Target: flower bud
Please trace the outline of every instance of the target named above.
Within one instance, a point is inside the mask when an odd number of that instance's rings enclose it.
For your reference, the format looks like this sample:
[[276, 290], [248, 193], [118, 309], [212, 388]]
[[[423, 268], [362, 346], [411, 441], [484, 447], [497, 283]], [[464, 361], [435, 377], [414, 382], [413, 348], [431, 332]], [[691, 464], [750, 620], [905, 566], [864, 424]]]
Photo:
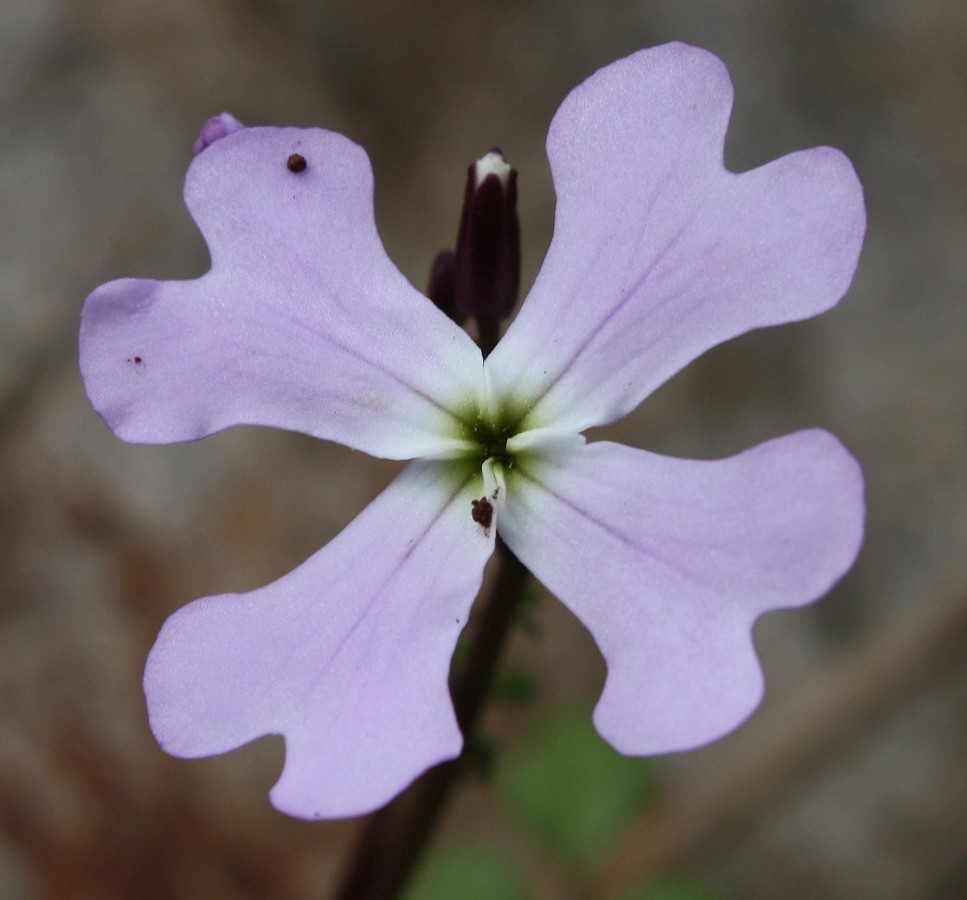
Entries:
[[477, 318], [482, 328], [485, 321], [494, 325], [509, 315], [517, 302], [520, 276], [520, 240], [517, 208], [516, 171], [506, 163], [501, 152], [495, 148], [469, 167], [464, 203], [456, 250], [456, 303], [464, 314]]
[[456, 287], [455, 283], [456, 269], [456, 256], [454, 252], [449, 250], [439, 252], [434, 261], [431, 268], [426, 295], [443, 312], [458, 324], [462, 324], [464, 317], [456, 304]]
[[194, 146], [194, 154], [197, 155], [217, 141], [245, 127], [243, 123], [227, 112], [222, 112], [206, 121], [202, 127]]

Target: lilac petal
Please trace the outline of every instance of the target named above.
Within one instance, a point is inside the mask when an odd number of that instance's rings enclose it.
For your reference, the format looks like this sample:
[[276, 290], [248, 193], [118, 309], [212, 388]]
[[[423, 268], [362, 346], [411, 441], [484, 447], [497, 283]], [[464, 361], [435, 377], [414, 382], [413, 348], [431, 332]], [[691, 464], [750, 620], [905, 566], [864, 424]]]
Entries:
[[[193, 160], [186, 180], [185, 199], [211, 250], [212, 268], [204, 277], [184, 283], [121, 279], [93, 291], [83, 311], [80, 341], [81, 368], [92, 403], [119, 437], [135, 442], [162, 443], [199, 438], [234, 424], [270, 425], [337, 441], [381, 457], [402, 458], [440, 453], [453, 443], [454, 409], [477, 397], [482, 379], [481, 356], [469, 336], [411, 287], [385, 254], [374, 224], [372, 172], [364, 151], [342, 136], [320, 130], [250, 128], [215, 142]], [[289, 163], [293, 154], [305, 161], [305, 168]]]
[[168, 618], [148, 659], [144, 680], [151, 726], [162, 748], [179, 757], [199, 757], [225, 752], [264, 734], [283, 734], [287, 743], [284, 770], [270, 797], [282, 812], [309, 819], [359, 815], [383, 804], [429, 766], [459, 754], [462, 742], [447, 688], [450, 659], [494, 544], [493, 528], [484, 529], [471, 518], [471, 501], [485, 490], [481, 476], [457, 477], [445, 463], [418, 461], [411, 464], [365, 511], [328, 545], [291, 573], [258, 591], [200, 599]]
[[861, 188], [848, 159], [829, 147], [798, 152], [742, 175], [726, 172], [721, 158], [733, 91], [724, 65], [711, 53], [676, 43], [639, 52], [598, 72], [570, 94], [558, 111], [548, 136], [548, 151], [558, 198], [554, 237], [541, 272], [519, 315], [487, 362], [497, 393], [513, 391], [522, 410], [537, 404], [525, 426], [579, 430], [620, 418], [678, 370], [710, 347], [753, 328], [807, 318], [833, 306], [846, 291], [855, 268], [866, 224]]
[[851, 565], [861, 545], [864, 513], [862, 475], [856, 462], [831, 435], [821, 431], [804, 431], [777, 439], [723, 461], [676, 460], [609, 443], [565, 447], [526, 464], [510, 480], [499, 532], [522, 562], [581, 619], [594, 636], [608, 665], [608, 679], [594, 716], [599, 732], [621, 752], [642, 756], [690, 748], [715, 739], [738, 725], [756, 707], [762, 692], [762, 678], [751, 639], [751, 625], [762, 612], [805, 604], [824, 594]]

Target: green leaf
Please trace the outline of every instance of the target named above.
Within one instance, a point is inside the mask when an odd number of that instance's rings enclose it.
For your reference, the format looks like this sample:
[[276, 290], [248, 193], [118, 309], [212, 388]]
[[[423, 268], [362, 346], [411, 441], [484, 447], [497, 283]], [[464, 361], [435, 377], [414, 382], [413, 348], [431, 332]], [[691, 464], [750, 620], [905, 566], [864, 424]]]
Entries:
[[424, 861], [411, 888], [405, 894], [405, 900], [451, 900], [458, 897], [462, 900], [531, 900], [532, 895], [512, 866], [497, 851], [482, 847], [449, 847], [433, 853]]
[[669, 876], [656, 881], [649, 881], [633, 887], [619, 894], [615, 900], [727, 900], [727, 895], [695, 879], [683, 876]]
[[492, 699], [510, 703], [522, 703], [533, 698], [537, 689], [535, 681], [528, 676], [520, 672], [511, 670], [498, 673], [491, 691]]
[[522, 749], [502, 765], [498, 782], [508, 805], [520, 820], [557, 854], [563, 864], [576, 872], [584, 870], [606, 846], [614, 840], [653, 791], [651, 768], [646, 760], [621, 756], [597, 735], [587, 712], [558, 715], [547, 722]]
[[464, 752], [460, 762], [466, 766], [468, 773], [472, 773], [488, 781], [493, 777], [499, 750], [497, 743], [491, 736], [481, 733], [473, 733], [465, 742]]
[[517, 611], [515, 615], [516, 622], [530, 638], [540, 638], [541, 628], [536, 618], [536, 614], [541, 596], [533, 579], [529, 579], [519, 601]]

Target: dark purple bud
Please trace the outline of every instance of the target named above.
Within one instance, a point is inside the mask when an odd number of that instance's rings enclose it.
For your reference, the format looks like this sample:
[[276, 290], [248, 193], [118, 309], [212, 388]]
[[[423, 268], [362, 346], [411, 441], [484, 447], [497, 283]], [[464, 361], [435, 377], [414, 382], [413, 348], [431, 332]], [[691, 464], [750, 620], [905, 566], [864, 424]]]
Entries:
[[213, 143], [245, 127], [240, 121], [226, 111], [207, 120], [202, 127], [194, 146], [194, 154], [197, 155]]
[[427, 291], [427, 296], [437, 307], [458, 324], [462, 324], [464, 317], [458, 308], [456, 302], [456, 287], [455, 283], [456, 269], [456, 254], [448, 249], [439, 253], [434, 260], [431, 269]]
[[462, 312], [477, 319], [482, 329], [485, 322], [495, 328], [497, 322], [509, 316], [517, 302], [520, 277], [520, 240], [517, 207], [516, 171], [506, 163], [501, 152], [495, 149], [470, 166], [456, 252], [456, 303]]

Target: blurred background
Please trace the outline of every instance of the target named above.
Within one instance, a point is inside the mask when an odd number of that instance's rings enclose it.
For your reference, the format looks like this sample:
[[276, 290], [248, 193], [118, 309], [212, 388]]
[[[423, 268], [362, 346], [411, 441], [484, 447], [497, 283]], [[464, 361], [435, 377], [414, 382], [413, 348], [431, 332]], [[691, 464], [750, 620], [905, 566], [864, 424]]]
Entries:
[[454, 242], [466, 164], [497, 144], [519, 171], [526, 290], [550, 240], [555, 202], [543, 149], [547, 125], [566, 92], [596, 69], [641, 47], [678, 39], [710, 48], [728, 64], [737, 91], [726, 162], [739, 172], [801, 147], [831, 143], [850, 155], [865, 186], [871, 227], [856, 281], [840, 307], [816, 320], [748, 335], [708, 353], [607, 433], [635, 446], [683, 456], [718, 458], [799, 427], [822, 426], [838, 434], [865, 466], [869, 503], [867, 544], [854, 571], [819, 605], [766, 617], [755, 630], [767, 678], [767, 701], [739, 732], [702, 751], [626, 765], [582, 726], [603, 682], [604, 666], [592, 641], [554, 598], [540, 595], [507, 652], [505, 689], [484, 723], [493, 747], [490, 779], [470, 778], [450, 808], [414, 897], [484, 897], [961, 898], [967, 895], [967, 476], [967, 304], [967, 5], [949, 0], [718, 0], [509, 0], [381, 2], [374, 0], [3, 0], [0, 4], [0, 808], [0, 896], [7, 898], [303, 898], [327, 896], [359, 822], [303, 823], [276, 814], [265, 798], [282, 765], [282, 740], [269, 737], [222, 758], [189, 762], [166, 758], [148, 732], [139, 681], [145, 656], [165, 616], [197, 596], [258, 587], [287, 572], [335, 534], [389, 481], [397, 466], [297, 435], [238, 428], [193, 445], [135, 447], [117, 441], [87, 404], [76, 368], [76, 328], [83, 299], [97, 284], [116, 277], [190, 278], [207, 269], [207, 251], [180, 201], [183, 176], [200, 123], [225, 108], [249, 124], [322, 125], [366, 146], [375, 168], [377, 220], [391, 258], [422, 289], [433, 254]]

